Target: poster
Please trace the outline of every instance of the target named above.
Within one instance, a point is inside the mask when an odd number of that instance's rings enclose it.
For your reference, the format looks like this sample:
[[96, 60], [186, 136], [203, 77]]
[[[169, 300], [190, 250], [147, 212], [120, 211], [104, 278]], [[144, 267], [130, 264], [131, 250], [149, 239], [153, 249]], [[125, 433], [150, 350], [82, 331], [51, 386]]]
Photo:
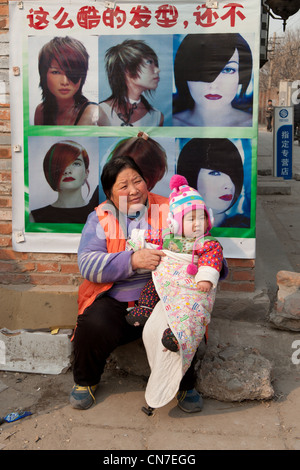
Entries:
[[169, 179], [176, 173], [184, 174], [191, 185], [197, 188], [214, 214], [215, 222], [212, 234], [220, 240], [227, 258], [255, 258], [256, 171], [257, 153], [259, 54], [260, 31], [260, 0], [226, 1], [196, 3], [176, 0], [169, 4], [150, 1], [129, 3], [66, 1], [62, 2], [45, 1], [10, 2], [10, 68], [13, 175], [13, 247], [15, 251], [76, 253], [85, 219], [96, 205], [105, 199], [100, 180], [102, 168], [108, 158], [112, 158], [122, 146], [126, 148], [140, 139], [147, 141], [151, 157], [144, 158], [150, 191], [169, 196]]

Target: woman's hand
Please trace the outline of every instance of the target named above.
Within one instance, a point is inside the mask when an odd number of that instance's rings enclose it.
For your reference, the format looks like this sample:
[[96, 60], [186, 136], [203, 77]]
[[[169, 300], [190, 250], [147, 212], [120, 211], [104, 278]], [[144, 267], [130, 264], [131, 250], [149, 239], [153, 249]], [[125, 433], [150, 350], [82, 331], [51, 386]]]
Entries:
[[147, 269], [151, 271], [155, 270], [159, 263], [160, 263], [161, 257], [165, 256], [165, 252], [158, 250], [145, 248], [137, 251], [132, 254], [131, 261], [133, 270], [142, 269]]

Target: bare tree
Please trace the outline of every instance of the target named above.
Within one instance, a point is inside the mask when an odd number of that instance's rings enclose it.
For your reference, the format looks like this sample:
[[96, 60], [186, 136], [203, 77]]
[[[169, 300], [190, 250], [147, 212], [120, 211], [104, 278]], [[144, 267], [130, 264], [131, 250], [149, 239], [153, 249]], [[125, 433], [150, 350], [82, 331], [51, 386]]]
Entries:
[[293, 81], [298, 80], [300, 85], [300, 29], [296, 29], [298, 30], [286, 32], [285, 36], [276, 38], [276, 35], [269, 41], [268, 48], [268, 62], [260, 69], [260, 90], [267, 90], [273, 88], [278, 88], [281, 80]]

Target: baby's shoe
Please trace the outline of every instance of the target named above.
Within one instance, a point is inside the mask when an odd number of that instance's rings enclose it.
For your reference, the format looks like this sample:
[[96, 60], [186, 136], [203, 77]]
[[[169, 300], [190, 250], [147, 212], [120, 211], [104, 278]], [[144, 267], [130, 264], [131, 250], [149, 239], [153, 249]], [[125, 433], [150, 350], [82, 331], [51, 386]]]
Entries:
[[167, 349], [173, 352], [175, 352], [179, 351], [179, 344], [175, 336], [170, 328], [168, 328], [164, 331], [162, 339], [162, 343], [165, 347]]
[[142, 306], [137, 306], [133, 308], [132, 308], [126, 316], [126, 320], [130, 325], [135, 326], [144, 326], [152, 311], [152, 309]]

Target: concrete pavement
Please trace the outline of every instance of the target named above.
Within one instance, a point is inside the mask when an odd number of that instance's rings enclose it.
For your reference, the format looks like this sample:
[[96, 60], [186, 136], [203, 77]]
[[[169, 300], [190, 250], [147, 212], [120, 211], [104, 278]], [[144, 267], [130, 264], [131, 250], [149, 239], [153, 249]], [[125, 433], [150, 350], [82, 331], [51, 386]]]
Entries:
[[[25, 378], [19, 374], [21, 382], [13, 384], [12, 374], [0, 375], [0, 384], [11, 380], [10, 387], [0, 393], [0, 404], [2, 393], [10, 394], [15, 407], [21, 403], [26, 407], [35, 402], [35, 413], [29, 418], [1, 426], [0, 449], [7, 450], [104, 450], [108, 452], [97, 456], [97, 463], [104, 463], [105, 455], [114, 456], [116, 451], [130, 450], [134, 457], [139, 450], [153, 452], [160, 450], [192, 454], [198, 450], [300, 450], [300, 345], [295, 349], [295, 341], [300, 341], [300, 333], [285, 332], [271, 328], [265, 319], [276, 294], [276, 275], [279, 270], [300, 271], [299, 235], [300, 231], [299, 210], [300, 182], [294, 179], [287, 182], [291, 189], [290, 194], [259, 194], [257, 198], [257, 237], [256, 292], [234, 297], [229, 295], [219, 305], [212, 326], [211, 340], [257, 348], [266, 357], [274, 362], [274, 400], [233, 403], [227, 403], [205, 398], [203, 412], [192, 415], [184, 414], [176, 405], [175, 399], [166, 406], [155, 411], [153, 416], [148, 417], [140, 410], [144, 404], [145, 376], [132, 374], [116, 369], [108, 368], [96, 393], [97, 404], [87, 411], [74, 410], [68, 404], [68, 395], [73, 382], [71, 372], [52, 377], [29, 375]], [[258, 173], [266, 178], [270, 177], [272, 166], [272, 135], [261, 128], [259, 132], [258, 153]], [[300, 174], [300, 147], [294, 143], [294, 174]], [[27, 395], [24, 403], [24, 388], [27, 380]], [[34, 402], [34, 392], [38, 393], [39, 400]]]

